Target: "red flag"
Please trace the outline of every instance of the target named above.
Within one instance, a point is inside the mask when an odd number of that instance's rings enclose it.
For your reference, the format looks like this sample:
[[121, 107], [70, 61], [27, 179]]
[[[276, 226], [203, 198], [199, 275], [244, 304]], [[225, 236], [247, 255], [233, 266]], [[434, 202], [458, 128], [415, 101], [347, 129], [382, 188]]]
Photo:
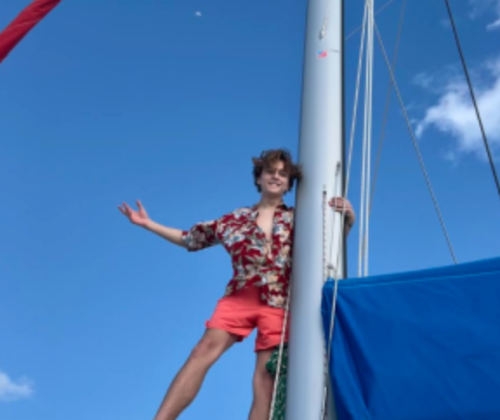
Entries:
[[4, 60], [11, 51], [24, 37], [30, 30], [34, 27], [53, 9], [63, 0], [35, 0], [20, 13], [0, 34], [0, 63]]

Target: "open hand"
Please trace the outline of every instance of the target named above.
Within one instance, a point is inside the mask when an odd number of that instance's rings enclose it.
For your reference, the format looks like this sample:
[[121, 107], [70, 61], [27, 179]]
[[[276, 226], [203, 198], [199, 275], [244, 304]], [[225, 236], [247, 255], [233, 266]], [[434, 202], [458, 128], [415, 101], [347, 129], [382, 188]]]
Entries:
[[350, 228], [354, 224], [355, 220], [355, 214], [351, 204], [348, 200], [341, 197], [335, 197], [330, 200], [328, 204], [336, 211], [340, 213], [345, 212], [345, 219], [346, 223]]
[[146, 227], [150, 220], [148, 215], [145, 209], [139, 200], [137, 200], [138, 211], [134, 210], [125, 203], [118, 207], [121, 213], [125, 215], [130, 221], [132, 223], [139, 226]]

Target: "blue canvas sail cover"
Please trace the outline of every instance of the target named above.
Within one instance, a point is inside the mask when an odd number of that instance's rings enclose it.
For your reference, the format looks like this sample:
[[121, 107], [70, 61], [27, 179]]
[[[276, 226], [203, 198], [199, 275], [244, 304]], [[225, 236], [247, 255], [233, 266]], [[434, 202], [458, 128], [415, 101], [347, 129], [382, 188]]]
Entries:
[[[339, 282], [331, 357], [329, 365], [339, 420], [500, 420], [500, 258], [482, 261], [435, 269], [358, 279], [343, 280]], [[322, 310], [325, 334], [328, 339], [333, 299], [334, 283], [330, 281], [324, 286]]]

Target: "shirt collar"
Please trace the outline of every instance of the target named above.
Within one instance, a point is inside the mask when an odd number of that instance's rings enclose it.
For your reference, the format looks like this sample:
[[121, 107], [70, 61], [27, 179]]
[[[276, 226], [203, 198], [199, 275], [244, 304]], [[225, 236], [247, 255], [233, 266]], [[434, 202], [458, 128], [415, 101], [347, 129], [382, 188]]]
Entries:
[[[253, 218], [256, 218], [258, 214], [258, 211], [259, 203], [255, 203], [251, 208], [251, 214]], [[281, 201], [277, 208], [278, 211], [284, 211], [289, 210], [289, 208], [284, 201]]]

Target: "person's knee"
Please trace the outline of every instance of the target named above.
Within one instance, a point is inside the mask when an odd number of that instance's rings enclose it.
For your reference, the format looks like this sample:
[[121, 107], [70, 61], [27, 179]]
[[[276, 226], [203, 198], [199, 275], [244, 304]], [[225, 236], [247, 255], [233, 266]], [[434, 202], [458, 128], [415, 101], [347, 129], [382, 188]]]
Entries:
[[210, 337], [203, 337], [193, 349], [191, 354], [191, 358], [195, 360], [201, 360], [205, 361], [209, 363], [215, 361], [220, 355], [223, 350], [223, 347], [217, 341]]

